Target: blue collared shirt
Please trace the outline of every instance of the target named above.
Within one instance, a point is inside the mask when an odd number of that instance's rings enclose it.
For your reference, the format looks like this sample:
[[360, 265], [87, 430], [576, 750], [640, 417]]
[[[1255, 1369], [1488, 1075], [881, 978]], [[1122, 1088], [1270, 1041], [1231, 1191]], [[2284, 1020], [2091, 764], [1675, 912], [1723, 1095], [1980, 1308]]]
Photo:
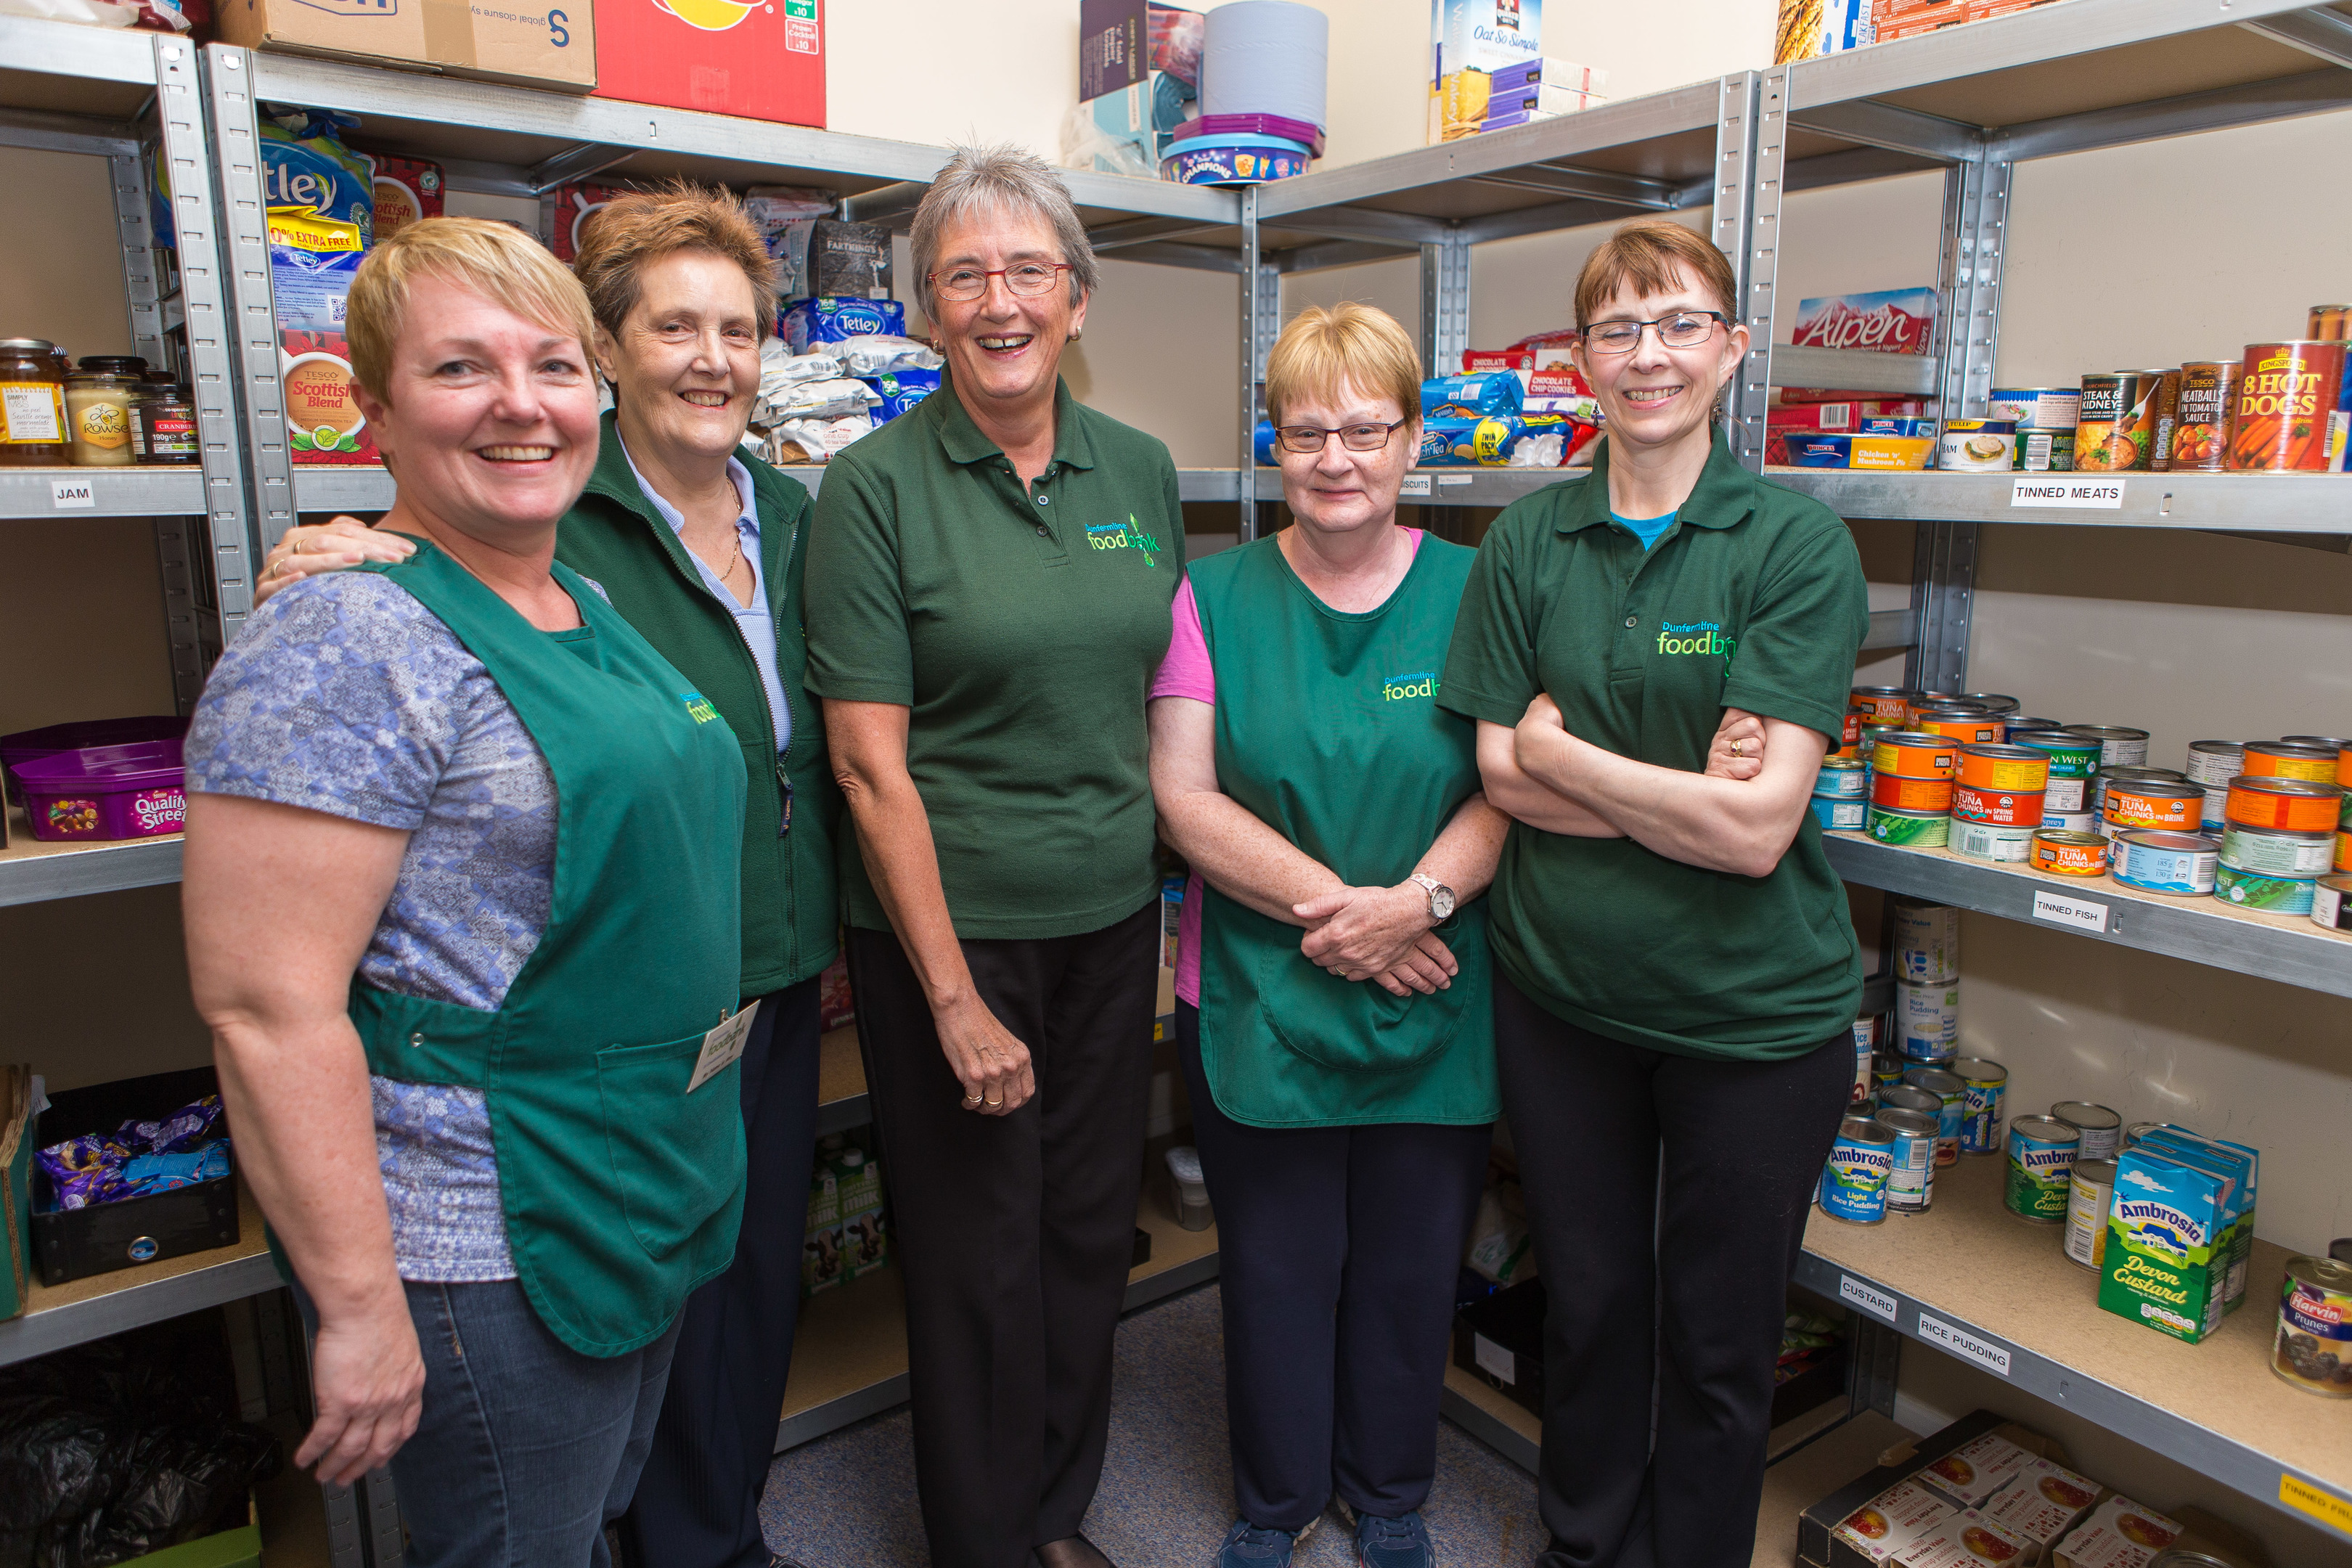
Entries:
[[[764, 687], [778, 752], [782, 753], [792, 736], [792, 717], [778, 671], [776, 633], [761, 573], [761, 531], [750, 473], [740, 459], [730, 457], [727, 470], [739, 496], [740, 510], [736, 525], [742, 551], [754, 577], [749, 604], [739, 604], [716, 570], [691, 551], [687, 552], [710, 593], [728, 610], [757, 664]], [[674, 532], [682, 533], [685, 521], [682, 513], [656, 492], [637, 468], [623, 442], [624, 454], [644, 495]]]

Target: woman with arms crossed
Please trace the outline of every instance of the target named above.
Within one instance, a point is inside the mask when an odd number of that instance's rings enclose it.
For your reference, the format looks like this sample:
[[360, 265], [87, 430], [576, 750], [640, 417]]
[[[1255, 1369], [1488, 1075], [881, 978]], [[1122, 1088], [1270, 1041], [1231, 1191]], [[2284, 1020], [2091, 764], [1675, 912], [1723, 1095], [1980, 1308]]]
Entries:
[[[740, 446], [759, 391], [761, 343], [774, 328], [773, 264], [734, 196], [685, 186], [619, 196], [588, 226], [575, 267], [597, 319], [596, 367], [615, 391], [586, 490], [557, 528], [556, 559], [597, 582], [624, 617], [669, 659], [740, 741], [750, 786], [740, 840], [743, 1006], [757, 1009], [740, 1063], [742, 1119], [749, 1153], [743, 1222], [729, 1271], [696, 1292], [684, 1315], [656, 1437], [619, 1534], [625, 1560], [651, 1568], [767, 1568], [758, 1513], [788, 1376], [800, 1295], [801, 1255], [815, 1131], [819, 1037], [817, 976], [837, 953], [837, 886], [833, 837], [839, 809], [820, 718], [802, 687], [805, 658], [801, 607], [809, 507], [806, 489]], [[412, 547], [405, 536], [344, 519], [324, 528], [292, 530], [273, 552], [261, 591], [365, 558], [404, 560]]]
[[1061, 178], [1032, 153], [960, 149], [930, 184], [909, 237], [920, 301], [949, 365], [941, 390], [831, 459], [817, 508], [808, 583], [809, 689], [819, 695], [856, 840], [844, 858], [849, 963], [905, 1269], [917, 1480], [933, 1563], [959, 1568], [1095, 1568], [1108, 1560], [1078, 1532], [1106, 1452], [1113, 1335], [1123, 1301], [1141, 1172], [1160, 927], [1143, 700], [1168, 641], [1184, 552], [1175, 471], [1163, 444], [1077, 404], [1057, 375], [1063, 347], [1078, 335], [1098, 268]]
[[660, 1408], [680, 1310], [693, 1289], [727, 1268], [738, 1228], [745, 1168], [733, 1031], [740, 964], [738, 889], [745, 764], [734, 735], [588, 580], [553, 560], [557, 524], [586, 484], [598, 450], [589, 305], [574, 279], [533, 241], [498, 223], [434, 217], [371, 250], [353, 280], [348, 321], [359, 399], [399, 484], [385, 526], [415, 542], [406, 559], [296, 584], [257, 611], [213, 671], [188, 734], [185, 910], [193, 992], [209, 1026], [244, 1168], [315, 1321], [315, 1424], [296, 1459], [343, 1483], [390, 1461], [418, 1565], [605, 1563], [604, 1526], [629, 1500]]
[[[1577, 362], [1602, 404], [1608, 436], [1590, 474], [1516, 502], [1491, 527], [1470, 578], [1438, 700], [1475, 721], [1486, 798], [1516, 818], [1491, 895], [1497, 1056], [1538, 1258], [1559, 1286], [1549, 1294], [1540, 1506], [1552, 1540], [1542, 1568], [1729, 1568], [1748, 1562], [1785, 1298], [1814, 1186], [1849, 1095], [1861, 967], [1841, 882], [1829, 868], [1806, 803], [1819, 763], [1838, 732], [1868, 613], [1856, 548], [1833, 512], [1741, 469], [1711, 426], [1718, 395], [1747, 352], [1728, 263], [1704, 237], [1669, 220], [1625, 225], [1588, 260], [1576, 289]], [[1758, 752], [1751, 714], [1761, 719], [1763, 763], [1748, 779], [1702, 775], [1712, 731], [1747, 759]]]

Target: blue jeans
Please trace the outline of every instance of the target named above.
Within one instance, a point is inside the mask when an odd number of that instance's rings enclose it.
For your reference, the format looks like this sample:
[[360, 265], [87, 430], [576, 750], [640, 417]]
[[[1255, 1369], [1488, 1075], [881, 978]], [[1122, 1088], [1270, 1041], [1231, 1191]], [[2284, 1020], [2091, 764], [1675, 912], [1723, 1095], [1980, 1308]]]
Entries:
[[390, 1462], [401, 1510], [411, 1536], [404, 1568], [609, 1568], [604, 1526], [627, 1508], [654, 1434], [677, 1331], [677, 1325], [640, 1351], [608, 1359], [587, 1357], [562, 1343], [542, 1325], [518, 1280], [457, 1284], [404, 1282], [426, 1373], [420, 1426]]

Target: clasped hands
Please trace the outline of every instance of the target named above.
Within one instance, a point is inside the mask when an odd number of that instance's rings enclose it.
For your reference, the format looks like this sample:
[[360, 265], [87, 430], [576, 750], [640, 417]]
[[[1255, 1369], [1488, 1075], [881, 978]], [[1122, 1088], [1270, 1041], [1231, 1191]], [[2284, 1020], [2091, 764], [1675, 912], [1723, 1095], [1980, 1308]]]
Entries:
[[1300, 944], [1303, 957], [1338, 976], [1351, 981], [1374, 980], [1395, 995], [1424, 994], [1448, 988], [1460, 965], [1444, 942], [1434, 934], [1426, 891], [1410, 880], [1392, 887], [1340, 887], [1293, 906], [1293, 912], [1309, 927]]

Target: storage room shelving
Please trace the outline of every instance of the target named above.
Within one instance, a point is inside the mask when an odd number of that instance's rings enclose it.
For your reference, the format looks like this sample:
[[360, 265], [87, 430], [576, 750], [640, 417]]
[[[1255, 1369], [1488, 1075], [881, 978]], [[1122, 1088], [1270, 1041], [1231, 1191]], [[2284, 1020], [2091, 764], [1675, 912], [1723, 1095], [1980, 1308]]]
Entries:
[[[1728, 399], [1736, 450], [1760, 472], [1770, 387], [1821, 384], [1942, 399], [1948, 415], [1981, 415], [1993, 381], [2011, 173], [2019, 161], [2352, 108], [2352, 7], [2268, 0], [2068, 0], [2020, 14], [1612, 104], [1570, 116], [1244, 192], [1243, 487], [1256, 502], [1280, 499], [1279, 474], [1251, 466], [1246, 447], [1286, 272], [1419, 254], [1423, 355], [1434, 370], [1468, 347], [1471, 247], [1490, 240], [1709, 206], [1715, 240], [1734, 260], [1753, 347]], [[1940, 1190], [1935, 1215], [1872, 1231], [1813, 1221], [1799, 1281], [1854, 1309], [1855, 1320], [1950, 1352], [2301, 1520], [2352, 1541], [2352, 1440], [2259, 1367], [2284, 1254], [2262, 1243], [2248, 1301], [2214, 1344], [2187, 1347], [2101, 1312], [2047, 1232], [2006, 1218], [1989, 1185], [1999, 1162], [1969, 1162]], [[1773, 468], [1769, 476], [1852, 518], [1916, 524], [1912, 605], [1874, 615], [1865, 651], [1909, 647], [1906, 685], [1964, 690], [1979, 525], [2172, 528], [2296, 538], [2336, 547], [2352, 530], [2352, 480], [2338, 475], [2081, 475], [2115, 485], [2111, 507], [2036, 507], [2010, 476]], [[2137, 893], [2108, 879], [2065, 879], [1830, 833], [1831, 863], [1847, 881], [2032, 922], [2070, 941], [2107, 942], [2339, 996], [2352, 995], [2352, 940], [2298, 920]], [[1945, 178], [1937, 352], [1919, 358], [1796, 349], [1770, 341], [1787, 194], [1940, 167]], [[1433, 468], [1408, 475], [1405, 500], [1431, 508], [1502, 507], [1560, 479], [1559, 470]], [[1524, 1464], [1534, 1462], [1536, 1423], [1469, 1373], [1451, 1370], [1446, 1414]], [[1856, 1394], [1891, 1411], [1892, 1378], [1863, 1378]], [[2100, 911], [2061, 926], [2051, 896]]]

